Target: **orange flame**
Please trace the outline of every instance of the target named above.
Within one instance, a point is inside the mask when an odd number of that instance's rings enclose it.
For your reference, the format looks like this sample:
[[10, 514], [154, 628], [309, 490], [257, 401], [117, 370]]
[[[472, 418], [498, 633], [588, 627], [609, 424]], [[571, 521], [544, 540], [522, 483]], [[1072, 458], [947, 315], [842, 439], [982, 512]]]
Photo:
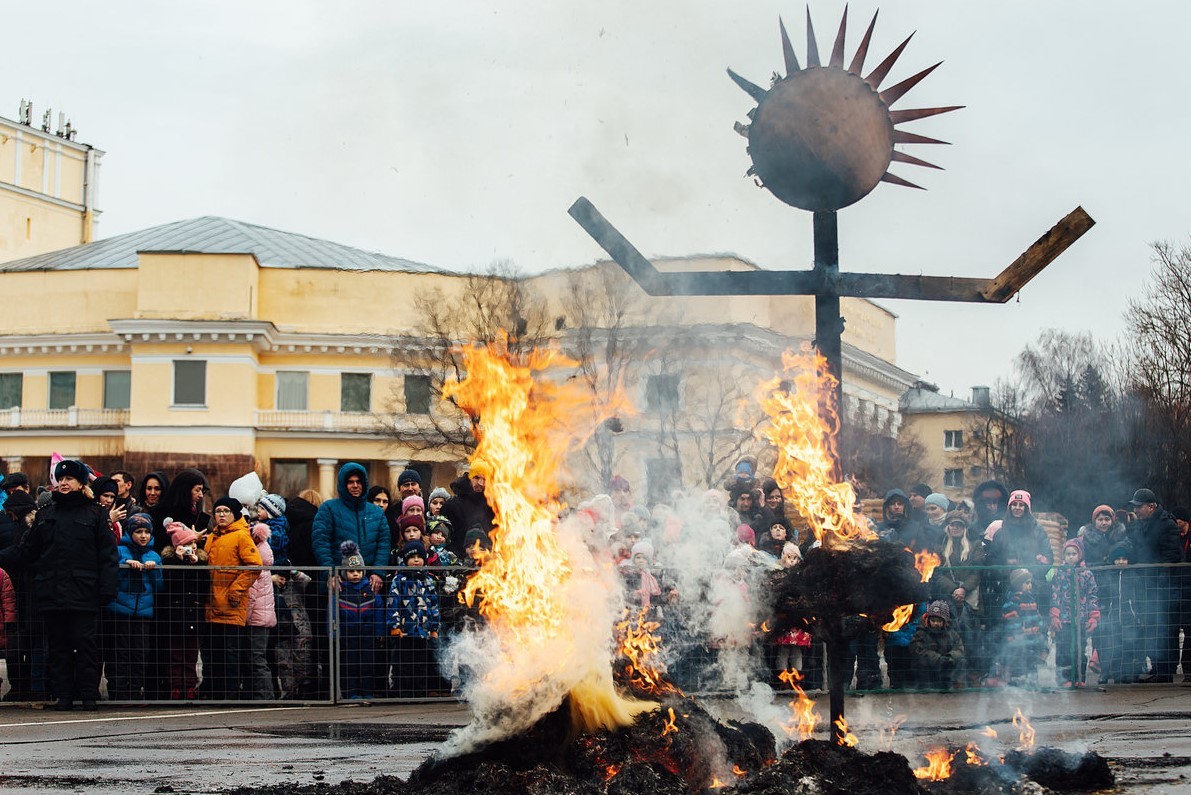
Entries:
[[628, 660], [626, 674], [631, 683], [640, 691], [660, 695], [682, 692], [665, 678], [660, 666], [661, 650], [660, 636], [654, 633], [660, 628], [660, 622], [647, 620], [648, 608], [642, 608], [635, 618], [627, 618], [616, 624], [616, 635], [620, 638], [619, 655]]
[[893, 617], [890, 622], [882, 626], [882, 629], [887, 632], [895, 632], [901, 629], [909, 620], [913, 613], [914, 605], [912, 603], [896, 607], [893, 611]]
[[737, 765], [733, 765], [732, 771], [735, 776], [739, 777], [743, 777], [747, 775], [747, 771], [741, 768]]
[[969, 742], [965, 750], [967, 760], [967, 764], [978, 766], [986, 766], [987, 762], [983, 759], [978, 745], [974, 742]]
[[980, 732], [985, 736], [995, 739], [998, 735], [996, 731], [991, 726], [987, 726]]
[[792, 712], [791, 719], [781, 726], [791, 738], [797, 733], [801, 740], [812, 739], [816, 727], [821, 718], [815, 707], [814, 701], [807, 696], [799, 684], [803, 677], [798, 671], [792, 669], [778, 673], [779, 679], [790, 685], [796, 695], [796, 699], [789, 703]]
[[1027, 748], [1032, 748], [1035, 743], [1036, 732], [1026, 716], [1020, 708], [1016, 708], [1012, 723], [1014, 727], [1018, 729], [1019, 733], [1019, 741], [1022, 747]]
[[617, 764], [610, 764], [605, 768], [604, 780], [605, 782], [610, 781], [620, 772], [621, 766]]
[[488, 470], [484, 495], [495, 514], [491, 551], [462, 591], [469, 606], [482, 594], [479, 610], [488, 620], [486, 630], [495, 646], [479, 684], [487, 711], [498, 714], [510, 700], [545, 710], [557, 705], [540, 703], [569, 692], [573, 720], [579, 729], [590, 731], [628, 725], [637, 714], [655, 705], [622, 699], [613, 688], [610, 661], [594, 647], [599, 638], [584, 638], [593, 648], [580, 648], [574, 625], [598, 626], [604, 619], [593, 614], [612, 608], [579, 593], [604, 592], [592, 582], [602, 576], [581, 543], [555, 530], [559, 507], [559, 482], [566, 456], [580, 440], [573, 423], [593, 418], [597, 424], [606, 414], [628, 408], [619, 392], [601, 409], [593, 408], [591, 395], [575, 382], [550, 378], [547, 371], [570, 363], [555, 350], [535, 350], [513, 361], [503, 341], [485, 346], [475, 345], [463, 349], [466, 379], [444, 384], [443, 393], [478, 421], [472, 468], [483, 462]]
[[708, 785], [708, 789], [715, 789], [724, 788], [728, 786], [727, 784], [721, 781], [718, 777], [713, 775], [712, 782]]
[[921, 575], [921, 582], [925, 583], [929, 581], [935, 569], [940, 565], [941, 561], [940, 557], [936, 554], [926, 551], [919, 551], [915, 556], [915, 567]]
[[927, 752], [925, 755], [928, 765], [914, 769], [913, 773], [917, 779], [928, 779], [932, 781], [938, 781], [950, 778], [953, 753], [944, 748], [938, 748]]
[[[786, 495], [787, 502], [810, 524], [817, 539], [827, 548], [845, 547], [856, 541], [874, 537], [866, 523], [853, 512], [856, 495], [850, 484], [836, 480], [834, 451], [839, 428], [837, 409], [826, 398], [834, 388], [837, 380], [828, 372], [825, 358], [804, 343], [799, 355], [788, 351], [783, 354], [783, 374], [762, 385], [758, 400], [769, 420], [758, 433], [777, 449], [777, 460], [773, 469], [773, 477]], [[826, 406], [827, 419], [820, 412], [821, 404]]]
[[675, 713], [673, 708], [668, 708], [668, 712], [669, 716], [668, 720], [664, 722], [661, 736], [665, 736], [670, 733], [674, 733], [678, 732]]
[[855, 734], [851, 733], [846, 718], [841, 715], [834, 724], [839, 731], [838, 744], [842, 746], [855, 747], [858, 745], [858, 739]]
[[881, 743], [887, 747], [891, 746], [897, 732], [903, 723], [907, 720], [908, 716], [904, 714], [899, 714], [892, 719], [887, 729], [883, 728], [880, 729]]

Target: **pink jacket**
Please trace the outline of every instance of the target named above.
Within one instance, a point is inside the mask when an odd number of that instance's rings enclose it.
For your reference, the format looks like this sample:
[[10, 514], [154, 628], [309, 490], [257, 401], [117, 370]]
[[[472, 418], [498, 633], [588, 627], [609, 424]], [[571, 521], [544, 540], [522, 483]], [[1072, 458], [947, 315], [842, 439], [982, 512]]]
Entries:
[[12, 580], [4, 569], [0, 569], [0, 649], [7, 648], [7, 638], [6, 625], [15, 625], [17, 621], [17, 605], [14, 586]]
[[[277, 622], [271, 572], [263, 569], [250, 587], [248, 593], [248, 605], [247, 626], [264, 627], [275, 627]], [[274, 556], [268, 541], [271, 532], [266, 524], [258, 523], [252, 527], [252, 535], [264, 566], [271, 566], [274, 562]]]

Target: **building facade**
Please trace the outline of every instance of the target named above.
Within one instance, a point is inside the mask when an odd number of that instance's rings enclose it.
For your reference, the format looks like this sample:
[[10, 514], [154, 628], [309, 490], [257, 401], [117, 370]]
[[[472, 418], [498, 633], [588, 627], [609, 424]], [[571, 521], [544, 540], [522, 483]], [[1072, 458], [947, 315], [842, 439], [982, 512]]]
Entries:
[[969, 498], [976, 485], [995, 476], [982, 455], [981, 435], [987, 432], [987, 419], [990, 413], [989, 388], [985, 386], [973, 386], [971, 400], [942, 395], [934, 385], [918, 382], [901, 397], [902, 432], [914, 436], [923, 450], [923, 466], [928, 473], [928, 482], [935, 490], [954, 500]]

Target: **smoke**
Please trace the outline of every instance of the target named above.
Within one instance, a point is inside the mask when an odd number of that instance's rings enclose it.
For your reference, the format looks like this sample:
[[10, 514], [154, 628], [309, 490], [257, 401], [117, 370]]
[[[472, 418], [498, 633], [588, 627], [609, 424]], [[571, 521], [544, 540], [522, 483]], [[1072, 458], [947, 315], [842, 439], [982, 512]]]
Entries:
[[583, 694], [571, 701], [573, 710], [580, 701], [590, 722], [622, 724], [653, 704], [627, 701], [615, 695], [611, 679], [612, 627], [624, 610], [623, 585], [610, 563], [598, 561], [586, 542], [593, 537], [593, 523], [589, 514], [576, 514], [558, 522], [555, 535], [564, 552], [569, 575], [563, 578], [557, 597], [564, 610], [556, 626], [535, 627], [530, 642], [520, 642], [498, 622], [487, 623], [474, 631], [462, 633], [450, 642], [444, 653], [444, 666], [470, 672], [463, 684], [463, 698], [472, 707], [473, 721], [449, 737], [443, 750], [444, 757], [465, 753], [482, 745], [523, 733], [562, 704], [569, 694]]

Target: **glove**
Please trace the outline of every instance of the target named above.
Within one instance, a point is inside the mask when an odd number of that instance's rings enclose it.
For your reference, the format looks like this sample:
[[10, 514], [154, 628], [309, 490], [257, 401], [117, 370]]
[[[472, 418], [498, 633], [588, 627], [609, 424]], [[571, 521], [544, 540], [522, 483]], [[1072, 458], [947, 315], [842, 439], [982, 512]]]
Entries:
[[404, 635], [403, 631], [399, 628], [395, 627], [390, 631], [390, 636], [395, 637], [403, 637]]
[[1099, 611], [1093, 611], [1090, 616], [1086, 626], [1086, 631], [1091, 634], [1098, 626], [1100, 616]]
[[438, 632], [436, 631], [432, 631], [428, 634], [430, 638], [438, 638]]
[[1058, 608], [1052, 608], [1050, 610], [1050, 626], [1053, 631], [1057, 632], [1061, 629], [1060, 612]]
[[458, 589], [459, 581], [457, 577], [449, 575], [444, 579], [444, 592], [449, 594], [454, 592]]

